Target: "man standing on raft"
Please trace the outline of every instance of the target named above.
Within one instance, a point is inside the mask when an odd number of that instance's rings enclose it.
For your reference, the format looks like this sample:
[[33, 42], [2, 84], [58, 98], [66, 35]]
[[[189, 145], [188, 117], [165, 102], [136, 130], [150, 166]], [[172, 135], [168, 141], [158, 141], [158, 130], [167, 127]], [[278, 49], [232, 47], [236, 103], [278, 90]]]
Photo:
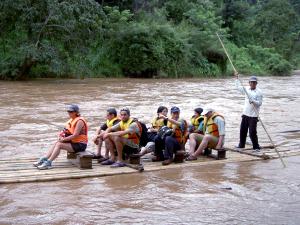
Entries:
[[[262, 92], [259, 88], [255, 87], [257, 86], [257, 77], [255, 76], [251, 76], [249, 80], [249, 88], [243, 88], [240, 83], [238, 77], [239, 73], [235, 73], [236, 78], [236, 82], [235, 83], [237, 88], [241, 93], [245, 95], [245, 101], [241, 124], [240, 127], [240, 140], [238, 146], [235, 148], [241, 149], [245, 148], [246, 141], [248, 130], [249, 128], [249, 135], [252, 142], [254, 152], [255, 151], [260, 151], [260, 147], [258, 143], [257, 130], [258, 115], [260, 107], [262, 104], [263, 96]], [[255, 106], [256, 110], [254, 108]], [[246, 91], [247, 93], [244, 92]]]

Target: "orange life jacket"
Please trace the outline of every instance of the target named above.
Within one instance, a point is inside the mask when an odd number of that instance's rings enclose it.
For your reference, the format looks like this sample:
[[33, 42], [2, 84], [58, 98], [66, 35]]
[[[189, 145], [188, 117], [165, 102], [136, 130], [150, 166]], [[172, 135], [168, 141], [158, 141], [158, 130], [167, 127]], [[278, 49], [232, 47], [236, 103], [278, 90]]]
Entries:
[[69, 120], [66, 125], [66, 129], [68, 130], [71, 135], [74, 134], [76, 125], [79, 120], [82, 120], [84, 124], [84, 128], [83, 126], [80, 132], [78, 136], [70, 141], [73, 143], [86, 143], [87, 145], [88, 139], [87, 135], [88, 133], [88, 128], [86, 120], [82, 117], [78, 117]]
[[[186, 120], [182, 120], [184, 124], [182, 125], [184, 126], [179, 126], [168, 121], [167, 126], [170, 128], [172, 128], [174, 133], [173, 132], [173, 137], [181, 144], [185, 144], [187, 139], [187, 124]], [[179, 121], [182, 119], [177, 120]]]
[[139, 133], [138, 135], [135, 131], [133, 134], [127, 134], [122, 137], [132, 140], [135, 144], [139, 144], [140, 140], [140, 138], [142, 130], [141, 125], [140, 126], [139, 122], [135, 121], [131, 118], [129, 120], [125, 122], [121, 121], [120, 121], [119, 125], [120, 124], [121, 131], [123, 131], [127, 130], [132, 123], [136, 122], [137, 125], [139, 129]]
[[216, 137], [219, 137], [219, 133], [217, 124], [215, 123], [214, 122], [214, 118], [218, 116], [222, 117], [223, 119], [225, 118], [221, 115], [215, 112], [214, 112], [212, 116], [211, 117], [207, 119], [207, 117], [205, 117], [204, 122], [203, 130], [204, 132]]

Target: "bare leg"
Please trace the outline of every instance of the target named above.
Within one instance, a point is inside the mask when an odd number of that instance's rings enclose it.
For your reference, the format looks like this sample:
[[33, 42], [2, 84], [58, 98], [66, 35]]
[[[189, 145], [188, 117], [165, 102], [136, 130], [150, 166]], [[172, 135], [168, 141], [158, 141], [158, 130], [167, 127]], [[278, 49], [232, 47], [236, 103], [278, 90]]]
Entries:
[[58, 142], [55, 142], [55, 143], [48, 151], [45, 157], [46, 158], [48, 159], [48, 157], [49, 159], [52, 154], [57, 144], [61, 142], [56, 141]]
[[99, 137], [98, 145], [96, 145], [96, 154], [97, 156], [101, 156], [101, 151], [103, 140], [100, 138]]
[[193, 155], [197, 157], [198, 156], [202, 154], [203, 154], [203, 150], [208, 146], [209, 141], [213, 141], [213, 137], [210, 135], [204, 135], [202, 140], [199, 146], [196, 151]]
[[55, 145], [55, 146], [51, 155], [48, 159], [51, 161], [52, 161], [57, 158], [60, 153], [61, 149], [65, 150], [69, 152], [74, 152], [74, 151], [70, 143], [65, 143], [57, 142]]
[[196, 139], [198, 135], [201, 135], [199, 134], [193, 133], [189, 135], [189, 142], [190, 148], [189, 152], [191, 156], [194, 152], [195, 152], [197, 144], [197, 143]]
[[122, 158], [123, 149], [124, 145], [122, 140], [123, 139], [117, 136], [114, 136], [116, 137], [112, 137], [114, 138], [112, 139], [116, 147], [118, 155], [117, 158], [118, 161], [121, 162], [123, 161]]
[[114, 143], [111, 138], [113, 137], [109, 137], [106, 139], [105, 140], [106, 151], [109, 151], [110, 155], [112, 161], [115, 161], [114, 146], [115, 146]]
[[109, 157], [109, 151], [106, 147], [105, 145], [105, 151], [104, 158], [108, 159]]

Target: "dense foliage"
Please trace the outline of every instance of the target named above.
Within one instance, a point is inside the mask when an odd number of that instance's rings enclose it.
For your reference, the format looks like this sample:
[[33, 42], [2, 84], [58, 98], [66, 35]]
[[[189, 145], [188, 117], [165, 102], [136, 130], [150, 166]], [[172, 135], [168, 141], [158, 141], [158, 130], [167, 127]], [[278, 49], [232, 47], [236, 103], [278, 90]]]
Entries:
[[14, 0], [1, 0], [0, 5], [0, 79], [21, 80], [37, 77], [104, 77], [119, 76], [142, 77], [181, 77], [220, 76], [233, 73], [215, 32], [220, 34], [237, 69], [242, 73], [248, 73], [280, 75], [288, 75], [293, 68], [298, 68], [300, 60], [300, 4], [295, 0], [151, 0], [120, 0], [116, 1], [74, 0]]

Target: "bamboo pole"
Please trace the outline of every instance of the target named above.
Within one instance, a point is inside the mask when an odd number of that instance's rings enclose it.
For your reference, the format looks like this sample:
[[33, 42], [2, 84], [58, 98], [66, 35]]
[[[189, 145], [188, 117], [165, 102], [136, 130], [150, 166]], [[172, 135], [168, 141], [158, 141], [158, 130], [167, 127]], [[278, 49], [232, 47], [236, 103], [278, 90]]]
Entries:
[[[257, 109], [252, 102], [251, 104], [262, 126], [270, 141], [270, 142], [274, 148], [284, 168], [286, 167], [286, 165], [283, 160], [278, 150], [267, 130], [263, 122], [259, 116], [258, 110]], [[234, 66], [228, 53], [221, 39], [218, 34], [217, 32], [216, 34], [224, 50], [227, 57], [228, 58], [231, 65], [236, 75], [238, 72]], [[247, 91], [239, 78], [239, 76], [237, 76], [237, 78], [239, 81], [245, 93], [249, 100], [250, 102], [250, 97], [248, 92]]]

